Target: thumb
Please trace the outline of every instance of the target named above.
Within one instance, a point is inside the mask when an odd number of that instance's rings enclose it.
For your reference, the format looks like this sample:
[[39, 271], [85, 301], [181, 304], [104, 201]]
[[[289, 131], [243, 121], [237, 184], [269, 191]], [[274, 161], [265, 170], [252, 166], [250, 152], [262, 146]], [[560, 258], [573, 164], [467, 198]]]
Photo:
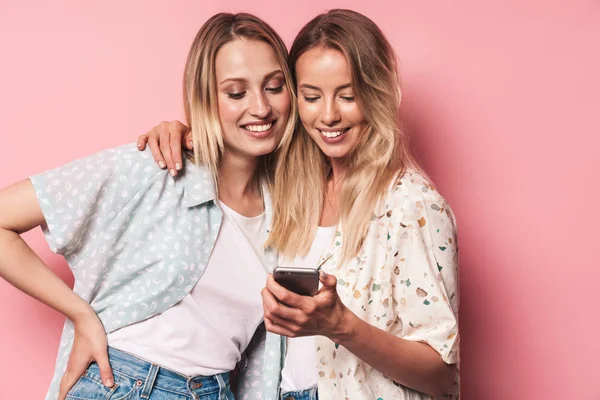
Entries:
[[320, 271], [320, 281], [323, 285], [324, 288], [333, 289], [335, 290], [337, 283], [337, 279], [334, 275], [330, 274], [328, 274], [324, 271]]
[[100, 371], [101, 379], [104, 385], [109, 388], [114, 386], [114, 378], [111, 366], [110, 365], [107, 351], [103, 351], [99, 356], [95, 357], [97, 363]]
[[145, 150], [146, 144], [148, 140], [147, 134], [143, 134], [138, 137], [137, 144], [137, 148], [141, 151]]

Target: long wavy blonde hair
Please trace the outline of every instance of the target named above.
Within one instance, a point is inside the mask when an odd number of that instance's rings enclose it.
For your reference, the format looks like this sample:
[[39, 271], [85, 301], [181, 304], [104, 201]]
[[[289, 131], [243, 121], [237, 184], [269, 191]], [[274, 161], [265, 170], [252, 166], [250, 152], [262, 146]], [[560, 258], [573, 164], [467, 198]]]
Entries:
[[[337, 50], [344, 55], [351, 70], [353, 91], [367, 123], [367, 128], [361, 134], [356, 145], [346, 158], [348, 168], [341, 186], [341, 199], [340, 220], [342, 228], [342, 247], [341, 264], [358, 254], [366, 235], [378, 201], [384, 196], [393, 177], [410, 167], [418, 165], [410, 150], [407, 137], [401, 127], [399, 114], [401, 94], [396, 53], [376, 24], [364, 15], [350, 10], [335, 9], [316, 17], [304, 26], [293, 43], [288, 61], [296, 87], [296, 63], [302, 55], [313, 48], [322, 47]], [[274, 225], [266, 244], [274, 247], [288, 260], [307, 254], [315, 235], [322, 214], [327, 180], [332, 169], [329, 160], [310, 137], [302, 125], [298, 124], [294, 137], [282, 147], [282, 156], [277, 165], [273, 198], [275, 206]]]
[[[195, 38], [188, 55], [185, 69], [183, 87], [185, 113], [187, 122], [191, 129], [194, 147], [193, 160], [196, 164], [208, 166], [213, 172], [216, 185], [218, 181], [218, 166], [224, 150], [223, 138], [218, 109], [216, 73], [215, 64], [217, 53], [221, 47], [230, 42], [241, 39], [262, 41], [270, 45], [274, 51], [285, 78], [285, 82], [290, 98], [291, 110], [278, 149], [291, 142], [297, 118], [297, 102], [287, 61], [287, 49], [281, 38], [268, 24], [257, 17], [246, 13], [218, 13], [210, 18], [201, 28]], [[272, 189], [277, 153], [273, 153], [261, 157], [255, 176], [255, 182], [265, 182]]]

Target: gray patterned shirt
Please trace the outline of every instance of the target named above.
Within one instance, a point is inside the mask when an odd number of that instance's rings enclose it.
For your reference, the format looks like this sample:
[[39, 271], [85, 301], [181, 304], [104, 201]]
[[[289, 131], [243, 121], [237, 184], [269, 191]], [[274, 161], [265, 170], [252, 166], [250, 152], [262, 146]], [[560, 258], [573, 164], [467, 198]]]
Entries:
[[[74, 291], [92, 306], [108, 333], [164, 312], [187, 296], [202, 276], [220, 229], [222, 212], [215, 203], [216, 192], [211, 171], [188, 162], [184, 171], [174, 178], [157, 166], [149, 152], [139, 152], [133, 143], [93, 155], [29, 178], [33, 184], [46, 221], [43, 231], [52, 251], [65, 257], [75, 277]], [[242, 374], [236, 399], [276, 399], [285, 343], [281, 337], [259, 330], [248, 353], [247, 366]], [[55, 400], [58, 395], [59, 384], [66, 367], [74, 337], [72, 322], [67, 319], [63, 331], [54, 374], [46, 400]], [[266, 226], [269, 230], [272, 213], [268, 196], [265, 191]], [[277, 261], [274, 252], [266, 251], [267, 269], [272, 270]]]

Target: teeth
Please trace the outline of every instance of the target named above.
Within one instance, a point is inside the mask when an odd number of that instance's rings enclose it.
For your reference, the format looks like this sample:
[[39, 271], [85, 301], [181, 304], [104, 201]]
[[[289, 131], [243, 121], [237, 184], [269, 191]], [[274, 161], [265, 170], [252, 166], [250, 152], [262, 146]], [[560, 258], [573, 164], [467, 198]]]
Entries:
[[248, 125], [244, 126], [244, 130], [245, 129], [252, 132], [263, 132], [271, 128], [272, 126], [272, 122], [267, 124], [261, 125]]
[[345, 130], [340, 130], [342, 131], [321, 131], [321, 134], [324, 136], [328, 138], [334, 138], [339, 136], [345, 132]]

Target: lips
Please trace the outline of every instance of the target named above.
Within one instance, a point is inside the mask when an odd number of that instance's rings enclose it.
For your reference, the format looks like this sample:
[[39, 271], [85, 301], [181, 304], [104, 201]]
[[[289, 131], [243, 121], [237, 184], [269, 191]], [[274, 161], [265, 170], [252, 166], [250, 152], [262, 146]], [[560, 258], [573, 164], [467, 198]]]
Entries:
[[346, 133], [352, 128], [341, 128], [336, 130], [330, 129], [325, 130], [317, 128], [317, 129], [321, 135], [321, 136], [325, 142], [330, 143], [336, 143], [340, 141], [345, 137], [345, 133]]
[[259, 125], [251, 124], [253, 125], [244, 125], [241, 127], [251, 132], [256, 132], [258, 133], [266, 131], [270, 129], [273, 125], [273, 121], [270, 122], [265, 124]]
[[241, 125], [241, 128], [248, 132], [252, 137], [259, 139], [265, 138], [269, 136], [273, 130], [276, 120], [271, 121], [262, 123], [252, 123], [244, 125]]

